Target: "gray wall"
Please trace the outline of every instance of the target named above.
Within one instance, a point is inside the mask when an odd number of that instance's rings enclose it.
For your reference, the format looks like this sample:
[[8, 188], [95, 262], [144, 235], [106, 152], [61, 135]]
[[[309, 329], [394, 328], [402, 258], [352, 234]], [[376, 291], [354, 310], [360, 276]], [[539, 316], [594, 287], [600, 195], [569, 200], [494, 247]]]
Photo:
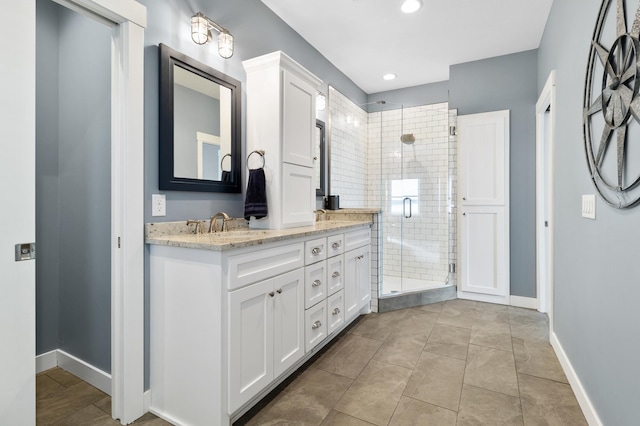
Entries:
[[379, 106], [374, 103], [383, 99], [386, 103], [382, 109], [387, 110], [398, 109], [400, 105], [406, 106], [416, 106], [447, 102], [449, 99], [449, 81], [442, 81], [418, 86], [382, 92], [373, 93], [368, 95], [369, 112], [378, 111], [380, 110]]
[[[38, 20], [43, 22], [43, 33], [38, 32], [37, 65], [39, 81], [37, 87], [37, 179], [40, 189], [37, 193], [37, 221], [38, 241], [46, 244], [39, 249], [39, 256], [46, 262], [38, 263], [37, 292], [38, 342], [38, 353], [59, 348], [106, 372], [111, 371], [110, 286], [110, 237], [111, 233], [110, 176], [110, 74], [111, 60], [110, 29], [96, 22], [46, 1], [38, 1]], [[50, 61], [52, 55], [58, 55], [58, 60]], [[51, 326], [43, 322], [52, 319]]]
[[458, 115], [462, 115], [509, 109], [510, 113], [510, 277], [511, 294], [524, 297], [536, 297], [535, 214], [535, 105], [538, 96], [537, 79], [537, 51], [533, 50], [514, 54], [451, 66], [449, 86], [450, 94], [450, 108], [458, 110]]
[[[582, 106], [585, 74], [590, 43], [601, 2], [597, 0], [565, 0], [554, 2], [539, 51], [538, 66], [538, 90], [542, 89], [551, 69], [557, 70], [556, 89], [557, 95], [555, 146], [555, 270], [554, 313], [556, 334], [604, 425], [637, 425], [640, 396], [640, 339], [639, 279], [640, 275], [640, 208], [622, 211], [607, 206], [599, 197], [596, 201], [596, 221], [581, 218], [581, 194], [595, 194], [588, 172], [583, 146], [582, 121]], [[637, 2], [626, 2], [634, 6], [626, 10], [630, 20], [635, 16]], [[611, 2], [614, 8], [609, 11], [609, 16], [615, 17], [615, 2]]]

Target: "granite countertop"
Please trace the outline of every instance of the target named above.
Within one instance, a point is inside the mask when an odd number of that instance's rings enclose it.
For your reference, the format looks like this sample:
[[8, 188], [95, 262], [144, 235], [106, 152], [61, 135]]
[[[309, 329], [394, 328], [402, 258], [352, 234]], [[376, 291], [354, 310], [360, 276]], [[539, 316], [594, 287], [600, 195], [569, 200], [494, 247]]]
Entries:
[[169, 223], [149, 224], [145, 225], [145, 243], [151, 244], [218, 251], [223, 251], [303, 237], [311, 236], [330, 231], [348, 230], [352, 228], [371, 225], [371, 220], [332, 221], [320, 221], [310, 226], [277, 230], [266, 230], [242, 228], [231, 229], [225, 232], [196, 234], [183, 232], [184, 229], [190, 229], [185, 226], [186, 221]]

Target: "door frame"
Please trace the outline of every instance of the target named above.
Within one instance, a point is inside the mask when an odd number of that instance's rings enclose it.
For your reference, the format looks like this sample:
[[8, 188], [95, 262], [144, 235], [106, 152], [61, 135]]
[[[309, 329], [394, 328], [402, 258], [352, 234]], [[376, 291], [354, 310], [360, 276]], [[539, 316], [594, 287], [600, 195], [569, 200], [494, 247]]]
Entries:
[[129, 424], [145, 413], [144, 398], [144, 173], [144, 68], [144, 30], [146, 26], [146, 7], [133, 0], [52, 0], [63, 6], [111, 26], [111, 237], [111, 379], [112, 417], [120, 420], [122, 424]]
[[[536, 275], [538, 306], [538, 311], [548, 313], [551, 333], [553, 331], [554, 252], [554, 166], [556, 91], [556, 72], [552, 69], [536, 104]], [[545, 132], [545, 116], [549, 108], [548, 125], [551, 131]], [[545, 245], [545, 221], [548, 221], [548, 228]], [[547, 271], [546, 280], [544, 276], [545, 263]]]

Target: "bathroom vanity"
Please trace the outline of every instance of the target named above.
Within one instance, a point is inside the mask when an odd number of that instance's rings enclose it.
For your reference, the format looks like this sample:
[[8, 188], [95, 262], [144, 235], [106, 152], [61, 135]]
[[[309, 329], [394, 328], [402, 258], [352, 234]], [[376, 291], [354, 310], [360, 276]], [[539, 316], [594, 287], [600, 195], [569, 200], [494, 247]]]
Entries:
[[227, 425], [240, 416], [325, 345], [361, 313], [368, 313], [371, 294], [370, 225], [369, 221], [341, 222], [326, 221], [311, 226], [282, 230], [236, 230], [214, 234], [162, 234], [148, 224], [147, 236], [150, 252], [150, 364], [151, 411], [175, 424], [194, 425]]

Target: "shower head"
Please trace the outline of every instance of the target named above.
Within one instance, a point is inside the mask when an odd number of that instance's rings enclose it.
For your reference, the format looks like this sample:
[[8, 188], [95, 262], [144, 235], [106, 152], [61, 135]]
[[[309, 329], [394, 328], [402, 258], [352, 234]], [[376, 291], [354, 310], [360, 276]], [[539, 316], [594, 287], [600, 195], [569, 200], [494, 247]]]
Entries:
[[401, 142], [407, 144], [412, 144], [414, 143], [416, 139], [413, 133], [408, 133], [406, 134], [402, 134], [400, 138]]

